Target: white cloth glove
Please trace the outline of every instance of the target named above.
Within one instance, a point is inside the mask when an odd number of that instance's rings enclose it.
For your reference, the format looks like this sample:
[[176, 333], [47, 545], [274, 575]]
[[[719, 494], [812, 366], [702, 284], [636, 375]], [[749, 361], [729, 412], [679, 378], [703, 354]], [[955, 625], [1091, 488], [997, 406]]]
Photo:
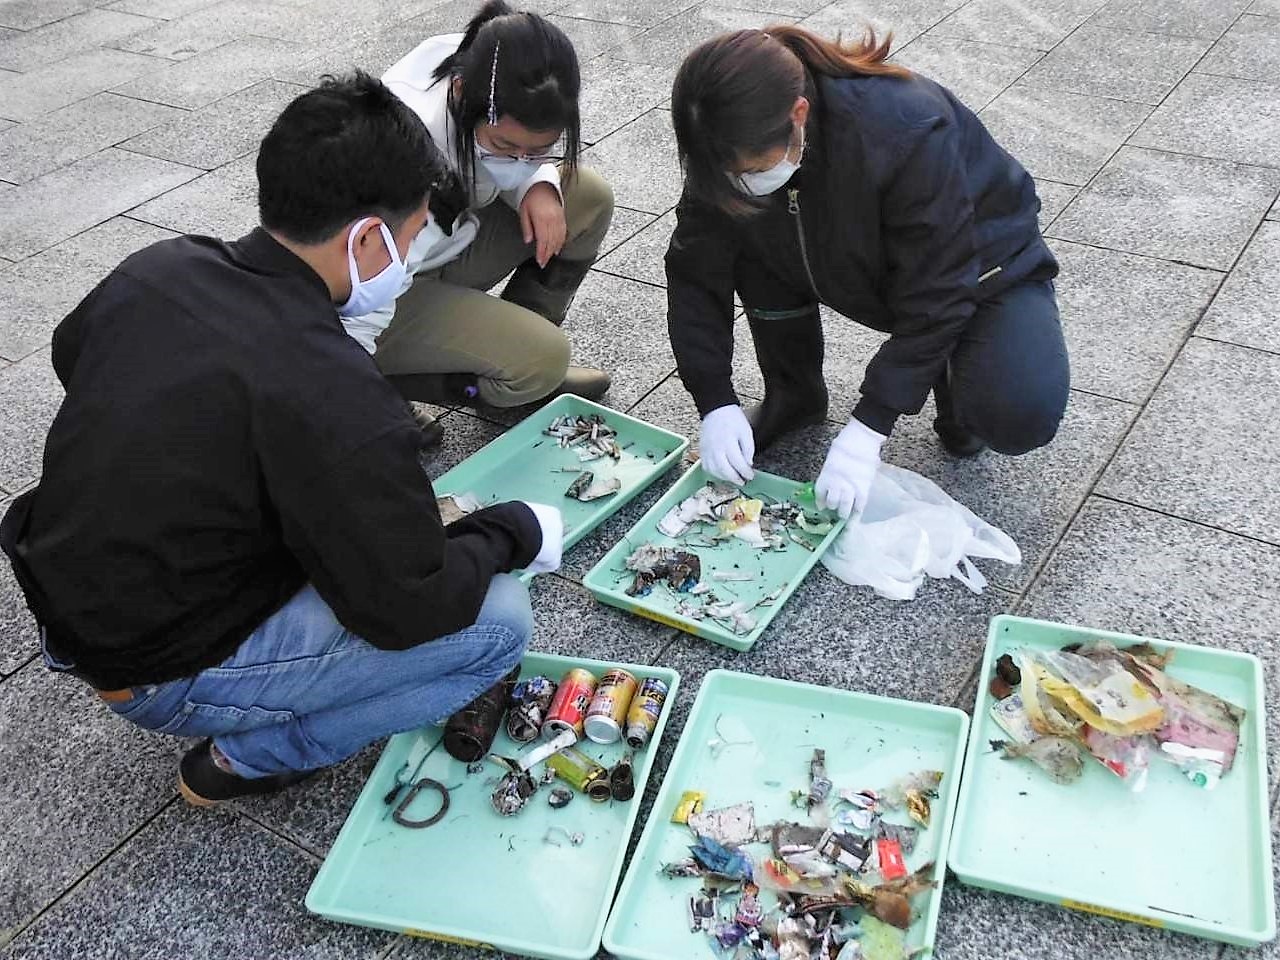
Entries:
[[544, 504], [524, 501], [525, 505], [532, 511], [541, 529], [542, 541], [538, 554], [526, 569], [534, 573], [549, 573], [558, 570], [561, 566], [564, 536], [564, 524], [562, 514], [559, 508]]
[[887, 438], [853, 418], [832, 443], [815, 485], [818, 507], [837, 511], [842, 518], [848, 518], [855, 510], [860, 511], [865, 507], [880, 459], [880, 448]]
[[753, 430], [740, 405], [726, 405], [710, 412], [702, 420], [699, 445], [702, 464], [707, 473], [719, 480], [735, 484], [744, 484], [754, 477], [752, 465], [755, 451]]

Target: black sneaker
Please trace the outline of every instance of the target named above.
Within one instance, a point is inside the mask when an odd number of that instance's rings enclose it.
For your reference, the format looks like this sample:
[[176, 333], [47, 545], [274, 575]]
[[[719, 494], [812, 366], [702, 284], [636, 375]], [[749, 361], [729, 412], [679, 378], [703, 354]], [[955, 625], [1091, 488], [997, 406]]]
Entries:
[[934, 430], [946, 450], [954, 456], [960, 458], [967, 458], [975, 456], [985, 450], [987, 445], [980, 437], [968, 431], [954, 420], [939, 416], [934, 421]]
[[180, 762], [178, 789], [184, 799], [193, 806], [207, 807], [240, 797], [273, 793], [309, 777], [316, 771], [294, 772], [253, 779], [245, 778], [225, 771], [218, 767], [211, 754], [212, 740], [206, 739], [188, 751]]

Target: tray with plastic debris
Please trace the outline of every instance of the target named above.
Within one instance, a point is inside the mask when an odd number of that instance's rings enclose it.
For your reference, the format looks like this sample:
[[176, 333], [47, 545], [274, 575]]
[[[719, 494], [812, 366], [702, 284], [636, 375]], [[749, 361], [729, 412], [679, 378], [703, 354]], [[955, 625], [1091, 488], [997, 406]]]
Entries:
[[[625, 960], [706, 960], [778, 956], [784, 940], [790, 956], [900, 960], [930, 949], [935, 937], [968, 717], [960, 710], [715, 669], [703, 680], [604, 932], [605, 950]], [[779, 887], [797, 900], [789, 916], [780, 912]]]
[[[1024, 618], [998, 616], [991, 623], [975, 707], [954, 836], [951, 868], [964, 883], [1124, 920], [1252, 947], [1275, 937], [1276, 925], [1269, 829], [1263, 672], [1259, 660], [1251, 655]], [[1036, 692], [1037, 723], [1071, 723], [1077, 712], [1127, 724], [1106, 740], [1092, 723], [1082, 728], [1087, 749], [1073, 747], [1074, 739], [1036, 734], [1023, 702], [1031, 693], [1023, 682], [1026, 669], [1050, 698]], [[1059, 682], [1063, 670], [1078, 684], [1091, 683], [1098, 697], [1085, 701]], [[1235, 746], [1227, 769], [1210, 757], [1207, 744]], [[1082, 654], [1128, 683], [1123, 689], [1076, 658]], [[1149, 730], [1149, 739], [1129, 734], [1139, 726]], [[1212, 698], [1186, 692], [1188, 684]]]
[[689, 443], [684, 437], [576, 396], [563, 394], [440, 476], [433, 484], [445, 522], [484, 506], [503, 501], [522, 500], [549, 504], [561, 508], [565, 525], [564, 549], [570, 548], [633, 499], [677, 463]]
[[[641, 679], [657, 678], [669, 688], [647, 741], [633, 752], [633, 798], [593, 802], [567, 778], [543, 783], [544, 764], [530, 767], [539, 785], [515, 815], [499, 816], [491, 798], [504, 768], [492, 760], [469, 766], [436, 747], [444, 731], [434, 726], [391, 737], [305, 897], [308, 909], [327, 918], [451, 943], [475, 945], [551, 960], [595, 957], [626, 852], [680, 679], [671, 669], [528, 653], [520, 677], [543, 676], [557, 680], [576, 667], [597, 675], [619, 666]], [[395, 822], [395, 807], [383, 802], [406, 766], [448, 789], [448, 803], [438, 823], [415, 830]], [[631, 747], [624, 742], [602, 745], [584, 740], [576, 748], [606, 768], [613, 768]], [[431, 819], [442, 806], [436, 790], [425, 790], [403, 814], [413, 820]], [[502, 724], [490, 753], [518, 758], [537, 745], [514, 742]], [[557, 786], [573, 798], [562, 807], [552, 806]]]
[[758, 471], [752, 481], [740, 487], [715, 482], [699, 464], [688, 470], [583, 579], [584, 585], [601, 601], [741, 651], [751, 648], [845, 525], [835, 514], [817, 510], [810, 485]]

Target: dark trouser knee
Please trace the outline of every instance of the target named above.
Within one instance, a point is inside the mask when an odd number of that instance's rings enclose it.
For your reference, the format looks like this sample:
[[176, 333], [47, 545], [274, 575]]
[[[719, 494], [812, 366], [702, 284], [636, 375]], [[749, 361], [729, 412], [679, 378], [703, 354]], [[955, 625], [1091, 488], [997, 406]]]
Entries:
[[1031, 397], [1009, 398], [1005, 404], [997, 405], [987, 402], [974, 409], [962, 405], [960, 416], [964, 426], [982, 438], [994, 452], [1007, 456], [1020, 456], [1046, 445], [1055, 437], [1065, 411], [1068, 391], [1064, 389], [1060, 391], [1045, 389], [1039, 395]]

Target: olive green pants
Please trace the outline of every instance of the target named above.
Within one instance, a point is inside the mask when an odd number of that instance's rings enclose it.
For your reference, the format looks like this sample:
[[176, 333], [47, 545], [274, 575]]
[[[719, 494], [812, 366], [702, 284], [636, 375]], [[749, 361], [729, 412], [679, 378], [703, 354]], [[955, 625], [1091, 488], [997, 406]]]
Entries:
[[[610, 225], [614, 205], [612, 187], [594, 170], [582, 168], [562, 185], [568, 234], [562, 252], [541, 272], [533, 260], [534, 245], [524, 243], [519, 215], [500, 199], [477, 212], [481, 224], [475, 241], [456, 259], [435, 270], [419, 274], [411, 288], [397, 300], [394, 319], [378, 339], [375, 360], [384, 374], [475, 374], [481, 401], [497, 407], [517, 406], [539, 400], [561, 386], [569, 363], [570, 344], [559, 326], [578, 286], [596, 257]], [[513, 271], [517, 271], [500, 298], [485, 292]]]

